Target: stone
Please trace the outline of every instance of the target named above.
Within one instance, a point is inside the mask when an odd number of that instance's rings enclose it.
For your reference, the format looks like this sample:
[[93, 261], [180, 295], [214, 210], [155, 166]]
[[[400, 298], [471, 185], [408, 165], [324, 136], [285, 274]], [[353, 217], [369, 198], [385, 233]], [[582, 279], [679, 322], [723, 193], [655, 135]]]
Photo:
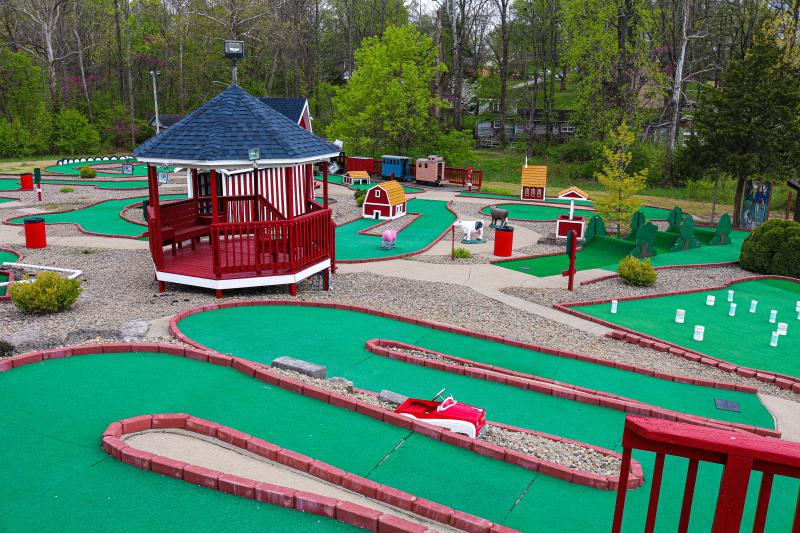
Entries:
[[338, 387], [341, 387], [347, 390], [347, 392], [353, 392], [353, 382], [342, 377], [332, 377], [327, 379], [329, 383]]
[[138, 320], [136, 321], [132, 321], [121, 325], [119, 329], [119, 336], [123, 342], [135, 342], [144, 338], [149, 328], [149, 321]]
[[284, 356], [277, 358], [272, 361], [272, 366], [276, 368], [297, 372], [314, 378], [325, 379], [326, 375], [326, 367], [321, 365], [302, 360]]
[[385, 402], [390, 403], [395, 405], [399, 405], [403, 403], [407, 398], [407, 397], [397, 393], [387, 390], [382, 390], [379, 395], [379, 400]]
[[8, 354], [15, 353], [19, 354], [59, 345], [63, 343], [62, 339], [54, 336], [42, 334], [41, 332], [30, 329], [24, 329], [9, 335], [4, 336], [1, 340], [8, 344], [4, 347]]
[[118, 339], [119, 332], [115, 330], [108, 330], [89, 328], [85, 329], [77, 329], [70, 332], [66, 338], [66, 344], [76, 344], [95, 339]]

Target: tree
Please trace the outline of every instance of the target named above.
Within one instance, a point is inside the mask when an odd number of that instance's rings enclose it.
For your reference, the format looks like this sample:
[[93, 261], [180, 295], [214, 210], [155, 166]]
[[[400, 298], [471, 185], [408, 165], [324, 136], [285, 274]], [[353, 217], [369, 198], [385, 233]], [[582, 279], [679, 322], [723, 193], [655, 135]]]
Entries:
[[728, 173], [738, 179], [734, 204], [734, 224], [740, 220], [745, 182], [752, 177], [758, 179], [796, 177], [800, 166], [800, 73], [794, 65], [784, 61], [784, 53], [771, 38], [766, 37], [756, 44], [743, 59], [732, 62], [722, 75], [719, 89], [704, 89], [695, 117], [696, 135], [689, 140], [687, 157], [713, 169]]
[[326, 130], [327, 137], [345, 140], [348, 152], [377, 155], [385, 151], [407, 154], [415, 147], [423, 145], [439, 131], [430, 115], [433, 109], [444, 104], [433, 94], [432, 85], [436, 74], [444, 70], [445, 66], [436, 63], [437, 50], [430, 38], [422, 35], [411, 26], [386, 28], [383, 38], [373, 37], [365, 39], [361, 47], [355, 54], [356, 68], [347, 85], [340, 89], [333, 98], [335, 117]]
[[630, 149], [636, 139], [631, 129], [623, 122], [614, 130], [610, 132], [608, 145], [603, 148], [603, 155], [606, 161], [601, 172], [595, 173], [595, 177], [605, 190], [605, 195], [595, 201], [596, 211], [608, 222], [616, 225], [616, 232], [618, 237], [636, 211], [641, 207], [641, 203], [635, 195], [645, 188], [647, 177], [647, 169], [636, 172], [630, 172], [629, 167], [632, 157]]

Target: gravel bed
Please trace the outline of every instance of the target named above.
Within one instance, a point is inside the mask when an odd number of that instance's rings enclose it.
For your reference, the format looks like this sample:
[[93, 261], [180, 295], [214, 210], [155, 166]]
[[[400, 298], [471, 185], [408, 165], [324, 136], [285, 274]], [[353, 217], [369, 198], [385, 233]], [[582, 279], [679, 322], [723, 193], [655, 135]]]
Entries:
[[[556, 441], [539, 436], [523, 432], [512, 431], [488, 424], [483, 439], [491, 443], [524, 453], [577, 470], [604, 475], [615, 475], [619, 473], [620, 462], [618, 458], [602, 454], [589, 448], [569, 443]], [[325, 379], [314, 378], [301, 373], [272, 367], [272, 372], [351, 397], [355, 398], [392, 412], [397, 407], [390, 403], [381, 401], [374, 395], [354, 391], [336, 382]], [[446, 360], [427, 352], [410, 351], [418, 356]], [[398, 351], [410, 352], [405, 350]]]
[[475, 254], [469, 258], [457, 258], [453, 260], [450, 255], [440, 255], [420, 254], [406, 258], [409, 260], [432, 264], [443, 264], [464, 265], [487, 264], [496, 258], [490, 254]]
[[395, 352], [406, 354], [419, 358], [438, 361], [464, 367], [474, 367], [474, 365], [468, 363], [464, 363], [441, 356], [427, 351], [407, 349], [392, 347], [388, 350]]
[[578, 471], [593, 473], [608, 476], [619, 475], [622, 460], [617, 457], [603, 454], [593, 449], [562, 441], [555, 441], [535, 435], [523, 432], [510, 431], [496, 426], [488, 425], [484, 438], [488, 442], [527, 454], [538, 458], [556, 463]]
[[[386, 221], [383, 223], [376, 221], [376, 225], [364, 232], [369, 235], [382, 236], [383, 232], [390, 230], [398, 230], [410, 224], [422, 215], [410, 213], [397, 219]], [[402, 237], [402, 232], [398, 235]]]

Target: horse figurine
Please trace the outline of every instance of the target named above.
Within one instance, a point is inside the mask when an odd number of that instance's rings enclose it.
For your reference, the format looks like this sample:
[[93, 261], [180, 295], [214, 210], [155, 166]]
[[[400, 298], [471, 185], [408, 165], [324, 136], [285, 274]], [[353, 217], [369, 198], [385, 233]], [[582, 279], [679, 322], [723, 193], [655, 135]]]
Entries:
[[392, 246], [396, 246], [397, 231], [393, 229], [388, 229], [390, 230], [385, 230], [382, 234], [382, 243], [381, 248], [384, 249], [385, 245], [391, 251]]
[[484, 223], [482, 220], [464, 221], [458, 220], [453, 224], [454, 228], [456, 226], [460, 227], [464, 234], [464, 241], [471, 241], [473, 232], [477, 233], [479, 239], [483, 241], [483, 231]]

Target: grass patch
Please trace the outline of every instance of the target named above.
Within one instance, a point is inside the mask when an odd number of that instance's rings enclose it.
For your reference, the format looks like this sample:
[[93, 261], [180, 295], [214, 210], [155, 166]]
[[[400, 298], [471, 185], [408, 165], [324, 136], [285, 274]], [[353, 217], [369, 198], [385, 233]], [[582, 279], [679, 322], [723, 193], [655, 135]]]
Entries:
[[59, 190], [59, 192], [64, 193], [70, 193], [74, 192], [75, 189], [72, 187], [61, 187]]
[[472, 252], [465, 248], [461, 247], [456, 247], [453, 252], [453, 257], [457, 259], [469, 259], [473, 257]]

